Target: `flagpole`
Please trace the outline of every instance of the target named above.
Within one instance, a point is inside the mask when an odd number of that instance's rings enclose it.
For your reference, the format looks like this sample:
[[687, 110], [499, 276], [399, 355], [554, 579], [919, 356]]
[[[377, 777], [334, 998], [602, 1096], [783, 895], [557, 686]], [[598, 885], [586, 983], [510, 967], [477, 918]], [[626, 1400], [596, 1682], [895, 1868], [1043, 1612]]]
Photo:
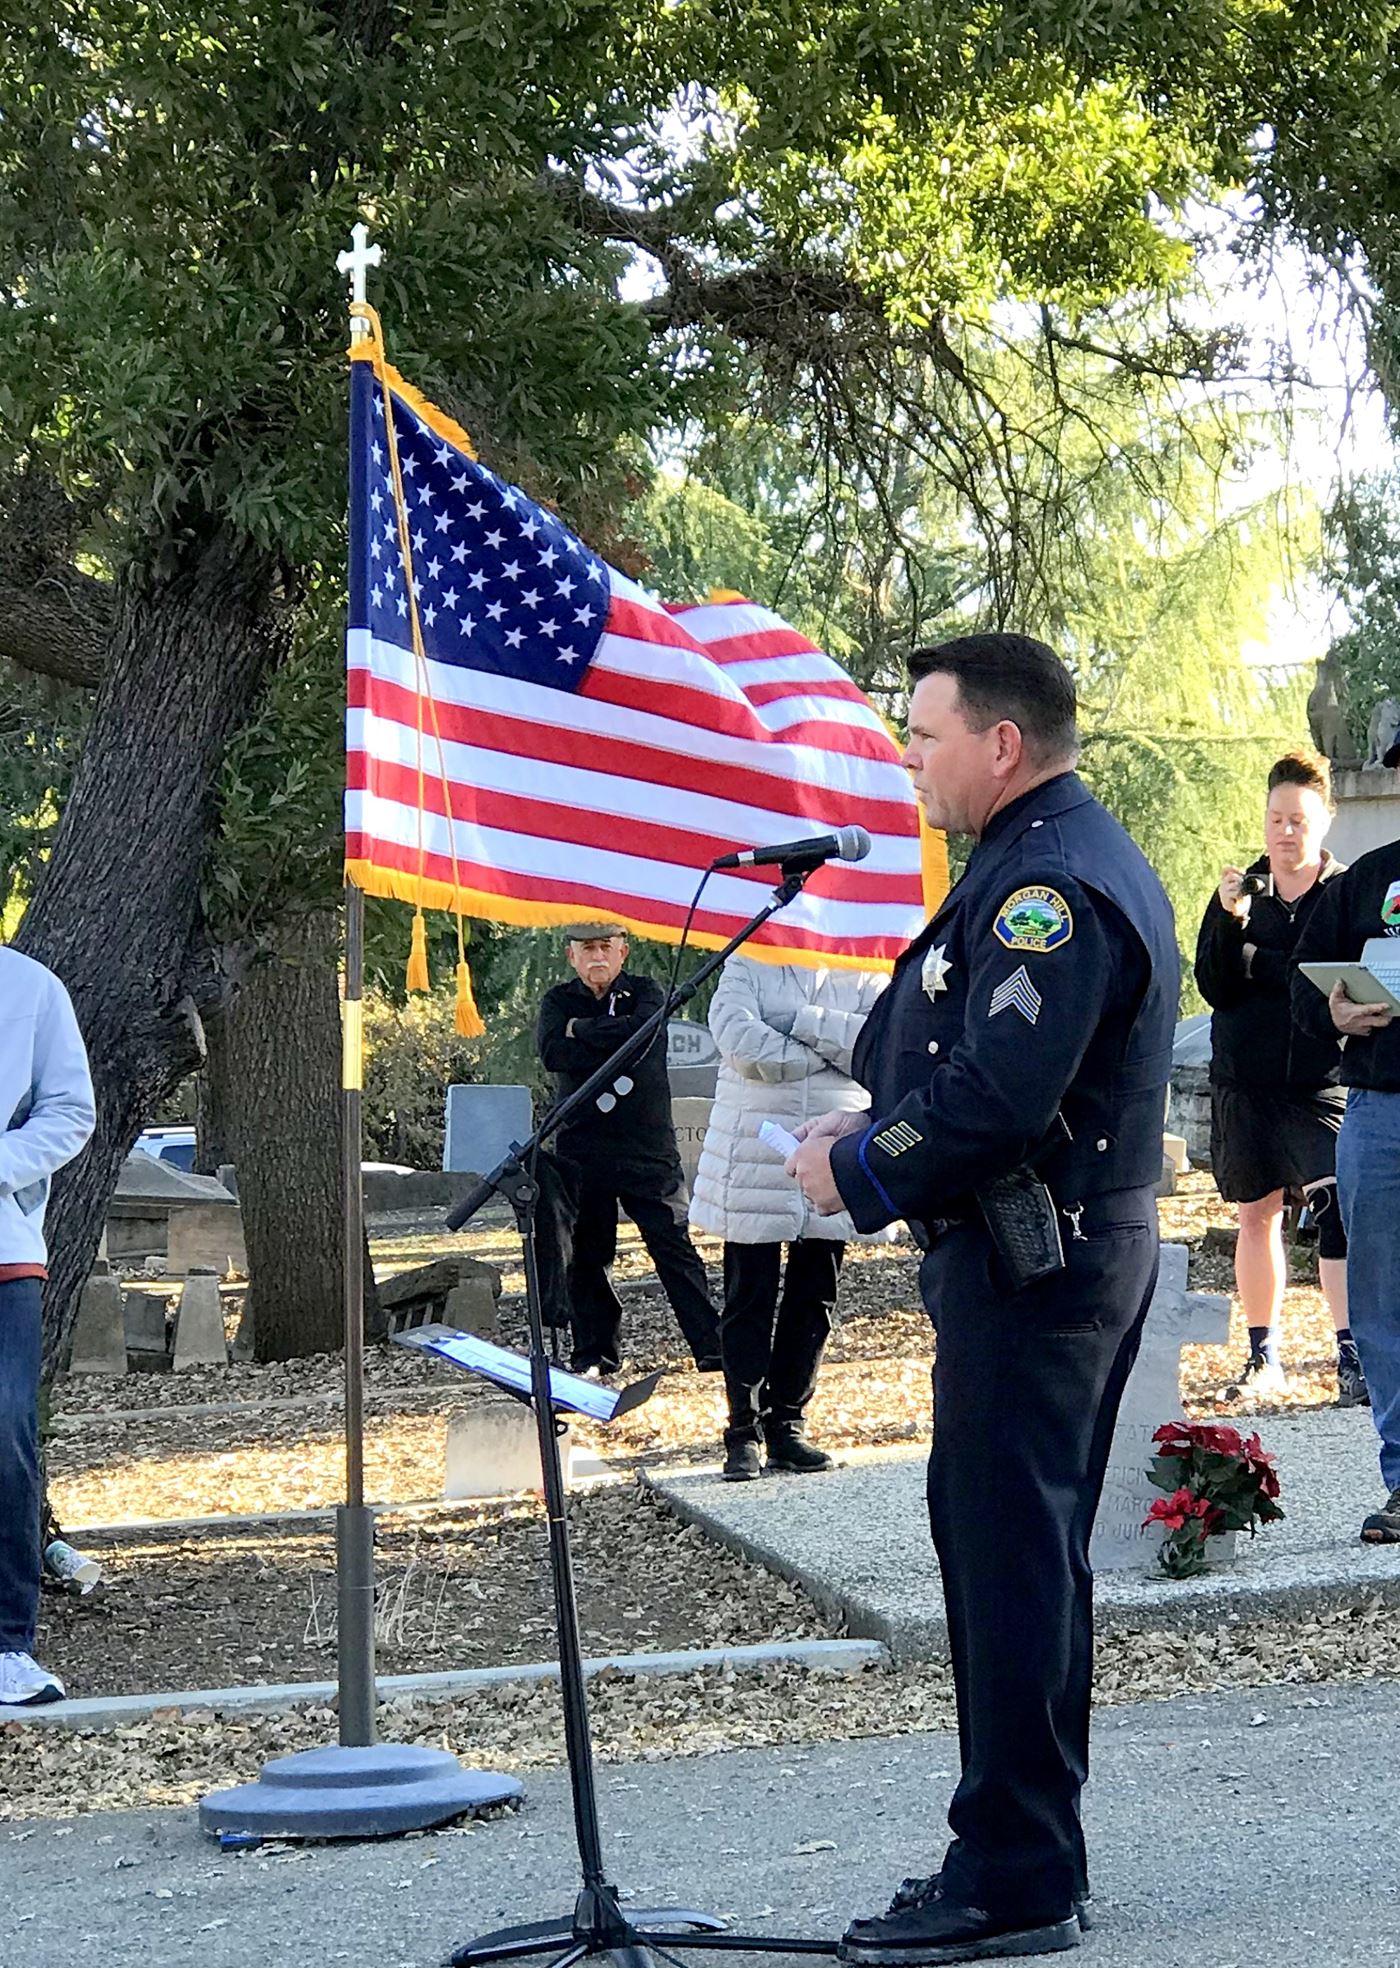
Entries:
[[[362, 1149], [364, 894], [348, 874], [345, 883], [345, 967], [342, 1063], [342, 1153], [344, 1221], [344, 1419], [346, 1450], [346, 1500], [336, 1514], [339, 1740], [342, 1746], [369, 1746], [376, 1742], [374, 1623], [374, 1513], [364, 1503], [364, 1225]], [[381, 245], [368, 246], [368, 227], [358, 222], [352, 229], [352, 248], [337, 257], [337, 270], [349, 274], [351, 303], [366, 301], [366, 271], [382, 262]], [[368, 322], [352, 313], [349, 327], [352, 344], [369, 335]]]

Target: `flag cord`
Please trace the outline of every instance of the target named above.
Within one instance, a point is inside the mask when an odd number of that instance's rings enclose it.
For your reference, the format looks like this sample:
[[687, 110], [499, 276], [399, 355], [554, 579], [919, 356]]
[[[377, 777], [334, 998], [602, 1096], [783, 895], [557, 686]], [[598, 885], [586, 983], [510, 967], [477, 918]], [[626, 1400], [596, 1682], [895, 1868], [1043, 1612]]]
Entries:
[[426, 942], [426, 927], [421, 896], [426, 876], [424, 731], [423, 708], [426, 699], [436, 747], [453, 880], [454, 916], [457, 944], [455, 1025], [460, 1037], [480, 1037], [485, 1029], [473, 996], [460, 901], [463, 889], [457, 854], [453, 805], [438, 714], [420, 623], [409, 526], [393, 412], [393, 395], [385, 363], [383, 331], [378, 313], [367, 301], [351, 303], [351, 316], [368, 324], [373, 369], [382, 391], [386, 437], [396, 513], [397, 531], [406, 584], [411, 637], [417, 678], [417, 811], [419, 899], [414, 916], [405, 988], [422, 992], [430, 988]]

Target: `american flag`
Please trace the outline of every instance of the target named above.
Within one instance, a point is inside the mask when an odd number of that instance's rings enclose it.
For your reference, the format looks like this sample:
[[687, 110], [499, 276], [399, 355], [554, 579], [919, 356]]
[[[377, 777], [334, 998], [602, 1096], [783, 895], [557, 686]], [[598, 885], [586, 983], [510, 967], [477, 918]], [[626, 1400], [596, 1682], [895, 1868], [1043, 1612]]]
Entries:
[[[924, 913], [918, 810], [895, 745], [869, 702], [839, 666], [766, 608], [737, 598], [669, 608], [588, 549], [554, 517], [475, 460], [465, 433], [387, 369], [424, 659], [415, 656], [381, 380], [372, 352], [356, 349], [352, 377], [346, 833], [348, 871], [365, 891], [516, 924], [560, 924], [577, 918], [616, 917], [638, 933], [675, 941], [702, 868], [722, 853], [860, 823], [873, 837], [872, 853], [860, 864], [829, 863], [758, 937], [772, 958], [886, 966], [919, 929]], [[693, 929], [695, 942], [717, 948], [755, 911], [776, 875], [759, 869], [713, 875]]]

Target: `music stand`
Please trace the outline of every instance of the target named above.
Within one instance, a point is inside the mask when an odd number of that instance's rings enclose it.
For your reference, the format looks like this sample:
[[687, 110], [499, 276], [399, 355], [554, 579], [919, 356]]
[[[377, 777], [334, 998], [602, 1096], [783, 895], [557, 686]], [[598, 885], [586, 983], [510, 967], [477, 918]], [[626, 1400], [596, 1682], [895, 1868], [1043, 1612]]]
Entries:
[[[703, 1949], [758, 1953], [837, 1954], [837, 1942], [730, 1933], [722, 1916], [677, 1906], [625, 1912], [605, 1875], [595, 1773], [556, 1414], [561, 1408], [582, 1405], [569, 1395], [590, 1384], [551, 1368], [546, 1349], [536, 1254], [536, 1212], [540, 1191], [533, 1164], [541, 1145], [573, 1112], [609, 1089], [628, 1064], [647, 1050], [662, 1025], [758, 928], [799, 893], [811, 868], [783, 865], [781, 881], [765, 906], [720, 950], [708, 957], [690, 980], [670, 992], [661, 1008], [572, 1094], [554, 1106], [524, 1144], [514, 1144], [505, 1158], [446, 1218], [448, 1229], [459, 1229], [495, 1193], [510, 1202], [522, 1240], [530, 1344], [528, 1398], [519, 1366], [508, 1370], [523, 1383], [510, 1389], [532, 1402], [536, 1419], [548, 1530], [566, 1746], [575, 1830], [583, 1881], [571, 1916], [496, 1930], [466, 1943], [449, 1958], [453, 1968], [474, 1968], [554, 1953], [553, 1968], [606, 1956], [619, 1968], [652, 1968], [652, 1950]], [[505, 1385], [498, 1360], [490, 1377]], [[443, 1341], [435, 1334], [428, 1350], [442, 1351]]]

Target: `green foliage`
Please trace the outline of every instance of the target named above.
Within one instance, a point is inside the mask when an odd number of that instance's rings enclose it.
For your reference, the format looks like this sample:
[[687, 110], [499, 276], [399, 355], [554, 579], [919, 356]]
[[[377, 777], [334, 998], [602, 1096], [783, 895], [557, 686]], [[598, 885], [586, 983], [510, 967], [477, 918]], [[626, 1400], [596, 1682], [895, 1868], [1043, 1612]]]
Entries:
[[401, 1001], [372, 986], [365, 994], [365, 1072], [363, 1106], [366, 1157], [426, 1169], [441, 1169], [445, 1120], [445, 1087], [477, 1078], [478, 1043], [461, 1040], [454, 1027], [454, 991], [444, 988]]
[[1327, 519], [1332, 573], [1351, 626], [1329, 646], [1328, 657], [1344, 681], [1348, 721], [1357, 756], [1365, 758], [1370, 713], [1377, 700], [1388, 694], [1400, 694], [1400, 483], [1392, 476], [1378, 476], [1357, 485], [1335, 505]]
[[62, 691], [15, 672], [5, 670], [0, 691], [0, 933], [11, 934], [49, 846], [72, 773], [84, 718], [82, 707], [71, 692]]

